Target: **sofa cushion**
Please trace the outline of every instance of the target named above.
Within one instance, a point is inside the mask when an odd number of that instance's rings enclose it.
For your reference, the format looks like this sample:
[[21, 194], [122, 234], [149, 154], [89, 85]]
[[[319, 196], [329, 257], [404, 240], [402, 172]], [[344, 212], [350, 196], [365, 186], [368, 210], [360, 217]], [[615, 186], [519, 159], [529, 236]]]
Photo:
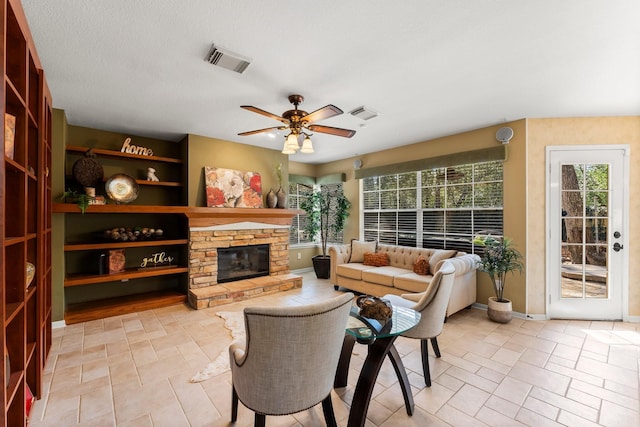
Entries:
[[429, 285], [433, 277], [432, 275], [420, 275], [416, 273], [406, 271], [406, 273], [395, 277], [393, 283], [395, 288], [410, 292], [416, 293], [425, 291]]
[[368, 242], [359, 241], [355, 239], [351, 241], [351, 253], [349, 261], [351, 263], [360, 263], [364, 261], [364, 254], [367, 252], [376, 252], [377, 243], [376, 241]]
[[423, 255], [419, 255], [414, 263], [413, 268], [413, 272], [419, 275], [426, 275], [429, 273], [429, 269], [428, 258]]
[[454, 257], [458, 251], [456, 250], [435, 250], [432, 254], [429, 259], [429, 269], [431, 275], [435, 275], [441, 265], [440, 261]]
[[374, 253], [372, 252], [366, 252], [364, 255], [364, 259], [363, 264], [369, 266], [376, 266], [378, 267], [389, 266], [389, 255], [385, 252]]
[[401, 275], [407, 272], [407, 270], [401, 268], [388, 266], [386, 267], [370, 267], [366, 270], [362, 271], [362, 279], [366, 281], [387, 286], [393, 286], [394, 277]]
[[341, 264], [336, 267], [336, 275], [358, 280], [362, 280], [362, 271], [373, 268], [370, 266], [366, 266], [361, 263], [350, 263], [346, 264]]

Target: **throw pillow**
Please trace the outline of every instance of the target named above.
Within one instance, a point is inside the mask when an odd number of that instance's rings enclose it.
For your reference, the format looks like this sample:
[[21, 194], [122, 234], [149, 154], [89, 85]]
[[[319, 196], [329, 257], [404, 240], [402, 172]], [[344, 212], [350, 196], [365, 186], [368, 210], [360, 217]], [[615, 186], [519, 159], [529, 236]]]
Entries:
[[375, 267], [389, 266], [389, 258], [386, 252], [375, 253], [369, 252], [365, 252], [364, 257], [363, 264], [369, 266], [377, 266]]
[[421, 275], [427, 275], [429, 271], [429, 265], [428, 260], [425, 256], [421, 255], [419, 255], [416, 260], [413, 266], [413, 270], [416, 274]]
[[454, 257], [457, 253], [457, 250], [435, 250], [429, 259], [429, 267], [431, 275], [435, 275], [438, 270], [441, 266], [440, 261]]
[[367, 252], [376, 252], [377, 245], [377, 241], [367, 242], [359, 241], [355, 239], [351, 241], [351, 253], [350, 257], [349, 262], [354, 263], [362, 263], [364, 260], [364, 254]]

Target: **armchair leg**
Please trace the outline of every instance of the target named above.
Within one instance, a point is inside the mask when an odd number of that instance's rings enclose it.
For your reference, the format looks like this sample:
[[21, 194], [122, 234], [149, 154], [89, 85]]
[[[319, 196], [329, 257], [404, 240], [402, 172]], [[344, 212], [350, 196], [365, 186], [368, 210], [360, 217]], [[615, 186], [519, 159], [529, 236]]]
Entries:
[[439, 349], [439, 347], [437, 341], [437, 337], [434, 337], [430, 339], [434, 352], [437, 358], [440, 358], [441, 356]]
[[231, 418], [231, 422], [236, 422], [237, 418], [238, 406], [238, 396], [234, 386], [232, 384], [232, 397]]
[[427, 387], [431, 387], [430, 371], [429, 367], [428, 352], [428, 340], [424, 339], [426, 340], [421, 340], [421, 354], [422, 358], [423, 372], [425, 383]]
[[337, 423], [336, 421], [331, 398], [331, 393], [322, 402], [322, 406], [325, 420], [327, 427], [337, 427]]
[[265, 422], [266, 416], [263, 414], [261, 414], [255, 413], [254, 423], [254, 427], [265, 427]]

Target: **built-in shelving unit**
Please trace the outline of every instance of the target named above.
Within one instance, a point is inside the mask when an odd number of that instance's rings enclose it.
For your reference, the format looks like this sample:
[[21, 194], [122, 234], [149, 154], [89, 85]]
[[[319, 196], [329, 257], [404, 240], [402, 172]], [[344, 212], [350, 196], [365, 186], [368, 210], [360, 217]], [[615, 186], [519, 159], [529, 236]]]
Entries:
[[[124, 173], [134, 178], [140, 187], [138, 199], [129, 204], [117, 204], [107, 198], [108, 205], [89, 205], [83, 215], [76, 203], [54, 203], [52, 212], [65, 214], [66, 229], [65, 234], [65, 322], [69, 324], [179, 303], [186, 302], [188, 263], [188, 225], [186, 215], [186, 194], [181, 146], [173, 142], [145, 139], [142, 144], [154, 144], [153, 151], [164, 154], [148, 156], [118, 151], [115, 141], [119, 141], [113, 133], [79, 127], [76, 133], [72, 128], [68, 133], [71, 144], [66, 145], [67, 188], [78, 187], [71, 176], [72, 164], [90, 149], [105, 171], [104, 182], [114, 173]], [[115, 241], [104, 238], [104, 231], [119, 227], [138, 229], [142, 227], [162, 228], [164, 232], [162, 237], [145, 240], [127, 241]], [[124, 271], [109, 274], [101, 265], [112, 250], [125, 250], [126, 267]], [[160, 252], [166, 252], [173, 260], [165, 265], [141, 266], [141, 259]], [[168, 179], [161, 181], [147, 181], [143, 176], [148, 166], [159, 170], [159, 175]], [[97, 194], [105, 190], [96, 188]]]
[[[0, 330], [6, 362], [0, 372], [5, 385], [2, 392], [4, 408], [0, 417], [0, 426], [25, 426], [27, 422], [26, 405], [28, 391], [39, 398], [42, 393], [42, 374], [51, 343], [51, 282], [52, 278], [51, 261], [51, 201], [52, 195], [51, 172], [51, 98], [21, 4], [18, 0], [0, 0], [4, 17], [0, 23], [4, 47], [0, 64], [4, 76], [0, 117], [5, 128], [3, 139], [3, 161], [0, 165], [0, 173], [3, 189], [0, 193], [1, 216], [0, 227], [2, 231], [0, 258], [3, 273], [0, 277], [3, 326]], [[30, 264], [36, 268], [31, 282], [27, 277], [27, 268]]]

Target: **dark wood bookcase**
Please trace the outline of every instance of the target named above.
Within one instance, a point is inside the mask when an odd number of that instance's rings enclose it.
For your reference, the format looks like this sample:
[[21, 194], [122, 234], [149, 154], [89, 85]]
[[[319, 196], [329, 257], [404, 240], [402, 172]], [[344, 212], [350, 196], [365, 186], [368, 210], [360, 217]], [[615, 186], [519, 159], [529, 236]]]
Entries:
[[[0, 193], [2, 241], [2, 247], [0, 252], [2, 301], [0, 308], [4, 325], [0, 333], [5, 351], [5, 363], [2, 371], [4, 409], [0, 425], [12, 427], [27, 425], [25, 393], [29, 390], [39, 398], [42, 393], [42, 374], [52, 340], [51, 333], [52, 314], [51, 305], [51, 238], [52, 234], [51, 211], [52, 207], [51, 154], [51, 134], [52, 104], [50, 95], [21, 4], [19, 0], [0, 0], [2, 15], [3, 60], [1, 65], [4, 76], [0, 117], [5, 125], [3, 141], [4, 160], [0, 167], [2, 189]], [[26, 269], [29, 262], [35, 266], [35, 275], [28, 287]], [[12, 128], [7, 132], [8, 124]]]

